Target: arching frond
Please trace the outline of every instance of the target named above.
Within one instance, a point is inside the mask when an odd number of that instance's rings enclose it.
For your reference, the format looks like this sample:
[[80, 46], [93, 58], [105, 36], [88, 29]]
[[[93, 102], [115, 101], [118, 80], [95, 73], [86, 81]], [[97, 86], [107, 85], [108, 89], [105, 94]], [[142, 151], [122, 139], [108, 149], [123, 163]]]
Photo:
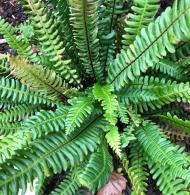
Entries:
[[190, 84], [188, 83], [179, 83], [179, 84], [175, 81], [166, 81], [165, 79], [161, 79], [152, 77], [144, 76], [146, 77], [141, 77], [130, 83], [123, 89], [118, 93], [118, 99], [123, 102], [127, 105], [131, 104], [137, 107], [141, 112], [144, 110], [160, 108], [165, 105], [176, 101], [181, 102], [189, 102], [190, 98]]
[[17, 57], [11, 57], [9, 58], [10, 62], [10, 67], [12, 70], [12, 74], [22, 81], [21, 82], [25, 84], [31, 88], [36, 89], [36, 90], [46, 94], [53, 97], [53, 98], [57, 97], [59, 100], [59, 98], [63, 98], [63, 99], [71, 96], [76, 90], [74, 89], [69, 88], [67, 84], [63, 81], [61, 77], [52, 70], [48, 69], [49, 68], [44, 68], [41, 66], [33, 64], [29, 64], [25, 59]]
[[151, 123], [146, 121], [140, 127], [136, 129], [136, 135], [138, 142], [145, 152], [151, 159], [153, 162], [158, 163], [163, 165], [161, 166], [166, 166], [171, 176], [174, 180], [177, 178], [181, 178], [185, 181], [186, 185], [190, 183], [190, 174], [189, 163], [182, 153], [178, 153], [176, 147], [168, 140], [167, 140], [163, 134], [156, 125], [152, 124]]
[[146, 28], [142, 29], [141, 33], [131, 45], [127, 51], [122, 50], [120, 54], [118, 54], [116, 58], [109, 68], [109, 73], [108, 82], [114, 86], [118, 90], [122, 88], [125, 84], [135, 80], [135, 78], [141, 74], [141, 72], [145, 72], [148, 68], [152, 66], [165, 56], [166, 56], [167, 52], [174, 53], [176, 48], [173, 46], [177, 44], [181, 41], [189, 38], [190, 30], [188, 20], [183, 19], [189, 17], [190, 4], [189, 0], [185, 0], [183, 1], [175, 1], [175, 2], [172, 8], [167, 8], [165, 12]]
[[16, 156], [11, 160], [1, 165], [1, 169], [0, 180], [0, 188], [4, 194], [10, 193], [14, 195], [18, 193], [19, 187], [22, 191], [24, 194], [27, 186], [27, 182], [33, 183], [34, 180], [38, 178], [39, 182], [46, 176], [48, 176], [52, 169], [54, 173], [58, 173], [62, 170], [66, 170], [70, 167], [76, 166], [79, 162], [83, 161], [86, 156], [89, 152], [94, 152], [97, 148], [97, 146], [100, 142], [100, 131], [98, 131], [96, 126], [97, 120], [95, 119], [89, 124], [82, 128], [77, 132], [69, 136], [65, 136], [64, 132], [54, 133], [45, 137], [45, 139], [38, 140], [32, 144], [30, 148], [26, 150], [18, 151]]
[[32, 105], [40, 104], [55, 105], [55, 103], [59, 103], [55, 101], [55, 99], [49, 97], [39, 92], [32, 90], [25, 85], [24, 85], [17, 81], [18, 80], [3, 78], [4, 77], [0, 78], [0, 96], [1, 98], [6, 100], [10, 100], [14, 103], [25, 103], [34, 104]]

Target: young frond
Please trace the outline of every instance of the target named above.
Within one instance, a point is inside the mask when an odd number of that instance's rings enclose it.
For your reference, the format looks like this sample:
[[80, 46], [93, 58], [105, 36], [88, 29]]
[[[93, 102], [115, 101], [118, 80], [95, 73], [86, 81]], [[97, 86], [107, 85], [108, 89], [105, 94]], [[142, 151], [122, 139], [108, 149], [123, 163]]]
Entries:
[[100, 120], [95, 120], [74, 134], [66, 137], [64, 132], [53, 133], [49, 135], [42, 139], [38, 140], [31, 145], [27, 150], [18, 151], [16, 156], [15, 156], [7, 163], [1, 164], [1, 169], [3, 170], [0, 175], [0, 188], [5, 195], [9, 193], [13, 194], [17, 194], [20, 187], [22, 189], [22, 193], [25, 193], [27, 186], [27, 182], [33, 183], [36, 178], [40, 182], [46, 176], [48, 176], [51, 172], [52, 169], [54, 173], [60, 173], [63, 169], [66, 170], [71, 167], [76, 166], [78, 163], [83, 161], [89, 152], [94, 152], [97, 148], [100, 141], [100, 132], [97, 130], [96, 123], [100, 122]]
[[94, 107], [93, 104], [93, 99], [89, 97], [85, 97], [83, 98], [79, 98], [75, 99], [70, 103], [72, 104], [68, 112], [65, 123], [66, 126], [65, 131], [67, 135], [68, 135], [74, 131], [76, 130], [74, 129], [81, 126], [81, 125], [85, 120], [92, 112]]
[[48, 95], [53, 98], [57, 97], [58, 101], [60, 98], [65, 99], [71, 96], [75, 91], [75, 89], [73, 89], [69, 88], [67, 84], [63, 81], [61, 77], [52, 70], [43, 67], [35, 64], [29, 64], [28, 61], [22, 58], [16, 57], [9, 57], [10, 65], [10, 67], [12, 71], [11, 73], [23, 83], [32, 88], [43, 93]]
[[[190, 31], [189, 20], [189, 16], [190, 4], [189, 0], [184, 0], [182, 1], [175, 1], [175, 2], [172, 8], [168, 7], [162, 14], [162, 15], [155, 20], [155, 22], [149, 24], [148, 28], [142, 28], [140, 35], [136, 37], [136, 39], [133, 44], [131, 44], [127, 50], [122, 50], [120, 54], [118, 54], [116, 58], [110, 66], [109, 69], [108, 82], [114, 86], [116, 90], [121, 89], [125, 84], [135, 80], [141, 73], [146, 72], [147, 69], [155, 64], [167, 54], [167, 52], [174, 53], [176, 48], [173, 46], [177, 44], [181, 41], [189, 38]], [[185, 17], [188, 20], [184, 20]]]
[[86, 187], [92, 191], [95, 192], [99, 189], [106, 185], [110, 178], [113, 170], [112, 158], [108, 151], [107, 147], [103, 145], [101, 145], [97, 152], [96, 152], [92, 154], [91, 155], [87, 164], [84, 168], [84, 171], [81, 171], [80, 175], [79, 173], [79, 181], [81, 184], [81, 185]]
[[117, 117], [118, 103], [116, 95], [112, 94], [113, 89], [112, 88], [110, 85], [106, 85], [102, 86], [100, 84], [96, 84], [93, 89], [93, 94], [96, 100], [103, 102], [101, 104], [104, 110], [105, 110], [105, 114], [104, 115], [106, 119], [110, 124], [114, 126], [117, 122]]
[[107, 131], [109, 131], [105, 134], [107, 135], [105, 136], [107, 141], [110, 146], [119, 157], [121, 157], [121, 139], [119, 131], [117, 127], [116, 126], [108, 125], [107, 127]]
[[84, 0], [80, 1], [76, 0], [69, 0], [70, 9], [71, 13], [71, 20], [74, 31], [74, 35], [76, 46], [79, 52], [80, 61], [82, 62], [83, 69], [84, 69], [86, 73], [95, 78], [99, 82], [103, 81], [103, 66], [100, 65], [99, 58], [99, 41], [97, 35], [98, 37], [98, 9], [99, 5], [98, 1], [94, 0]]
[[123, 47], [126, 51], [128, 49], [129, 45], [133, 43], [137, 35], [139, 35], [142, 28], [146, 27], [153, 21], [158, 10], [160, 6], [160, 0], [144, 0], [138, 1], [140, 0], [134, 0], [133, 2], [133, 6], [131, 7], [132, 13], [130, 13], [126, 16], [125, 27], [125, 33], [123, 36]]

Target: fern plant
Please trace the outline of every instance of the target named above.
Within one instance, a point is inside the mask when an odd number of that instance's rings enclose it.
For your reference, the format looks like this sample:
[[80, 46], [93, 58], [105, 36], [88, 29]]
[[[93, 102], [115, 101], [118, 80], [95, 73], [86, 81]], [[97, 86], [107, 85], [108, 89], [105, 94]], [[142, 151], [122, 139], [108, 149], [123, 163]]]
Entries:
[[[176, 102], [190, 103], [190, 84], [188, 79], [190, 74], [189, 64], [190, 46], [190, 0], [175, 0], [173, 6], [166, 9], [160, 16], [155, 15], [159, 8], [160, 0], [133, 0], [131, 9], [126, 11], [123, 6], [124, 0], [53, 0], [45, 3], [40, 0], [19, 0], [29, 17], [28, 25], [32, 30], [32, 36], [25, 37], [25, 33], [21, 31], [17, 35], [17, 29], [0, 17], [0, 32], [16, 52], [17, 56], [6, 55], [0, 56], [0, 126], [1, 139], [0, 144], [0, 190], [2, 195], [13, 194], [17, 195], [20, 189], [24, 195], [29, 182], [34, 189], [37, 181], [36, 194], [42, 194], [44, 184], [53, 174], [65, 171], [65, 179], [50, 193], [55, 195], [62, 194], [66, 195], [77, 194], [81, 188], [87, 188], [94, 194], [108, 183], [114, 170], [115, 165], [113, 159], [117, 158], [123, 168], [123, 173], [127, 174], [132, 184], [132, 194], [141, 195], [146, 193], [148, 189], [148, 178], [152, 177], [162, 194], [190, 194], [190, 156], [182, 146], [178, 146], [170, 140], [171, 134], [175, 135], [176, 129], [179, 130], [187, 136], [190, 132], [190, 123], [188, 115], [177, 111]], [[36, 53], [32, 48], [33, 44], [40, 52]], [[120, 22], [127, 18], [126, 23]]]

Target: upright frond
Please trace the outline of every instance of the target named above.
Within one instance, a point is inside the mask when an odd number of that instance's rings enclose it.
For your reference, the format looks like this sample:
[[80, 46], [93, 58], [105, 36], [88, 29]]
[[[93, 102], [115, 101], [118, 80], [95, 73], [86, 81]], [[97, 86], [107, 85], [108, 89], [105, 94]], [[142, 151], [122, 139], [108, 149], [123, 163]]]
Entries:
[[76, 71], [70, 67], [70, 60], [64, 60], [63, 61], [62, 56], [65, 50], [63, 43], [59, 34], [59, 30], [58, 29], [57, 24], [53, 15], [47, 14], [49, 13], [47, 8], [41, 1], [35, 0], [31, 0], [27, 2], [30, 9], [32, 17], [31, 16], [32, 22], [32, 24], [34, 28], [34, 32], [41, 44], [46, 56], [47, 56], [52, 63], [52, 67], [48, 67], [53, 69], [63, 77], [67, 82], [76, 84], [80, 82]]
[[99, 5], [98, 1], [94, 0], [69, 0], [70, 7], [71, 13], [71, 19], [74, 30], [75, 43], [79, 52], [80, 59], [82, 63], [84, 69], [86, 73], [95, 78], [100, 82], [103, 80], [103, 68], [100, 64], [99, 59], [99, 41], [97, 37], [98, 33], [98, 9]]

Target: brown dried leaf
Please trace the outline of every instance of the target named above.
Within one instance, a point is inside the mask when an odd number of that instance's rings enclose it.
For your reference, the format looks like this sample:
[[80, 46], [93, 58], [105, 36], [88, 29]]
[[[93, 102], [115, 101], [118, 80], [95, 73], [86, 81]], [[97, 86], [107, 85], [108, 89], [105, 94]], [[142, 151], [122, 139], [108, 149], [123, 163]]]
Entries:
[[126, 188], [126, 182], [127, 182], [125, 178], [121, 175], [116, 173], [113, 173], [110, 180], [107, 185], [102, 188], [97, 194], [98, 195], [122, 195], [123, 190], [127, 189]]

